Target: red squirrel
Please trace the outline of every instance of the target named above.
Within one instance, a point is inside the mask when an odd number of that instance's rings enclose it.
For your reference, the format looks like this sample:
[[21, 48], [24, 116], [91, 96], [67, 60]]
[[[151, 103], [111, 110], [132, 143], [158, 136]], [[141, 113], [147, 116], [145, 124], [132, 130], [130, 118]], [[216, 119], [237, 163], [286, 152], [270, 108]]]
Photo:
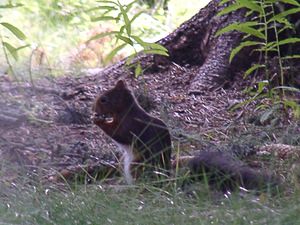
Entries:
[[108, 136], [112, 138], [115, 142], [124, 152], [123, 160], [125, 180], [129, 184], [133, 184], [133, 177], [131, 169], [133, 164], [137, 164], [141, 165], [148, 170], [156, 171], [168, 175], [171, 167], [171, 138], [167, 127], [163, 121], [150, 115], [141, 108], [133, 94], [124, 81], [121, 80], [117, 82], [115, 87], [99, 96], [96, 100], [93, 106], [94, 115], [93, 116], [93, 122], [101, 128]]
[[[125, 179], [128, 184], [133, 184], [133, 177], [131, 168], [133, 164], [149, 165], [152, 170], [161, 172], [168, 175], [168, 173], [174, 165], [188, 165], [191, 173], [194, 178], [202, 178], [204, 174], [209, 174], [209, 183], [222, 189], [234, 189], [240, 186], [249, 189], [259, 189], [278, 184], [278, 180], [267, 173], [256, 171], [244, 163], [239, 160], [235, 159], [227, 153], [215, 151], [211, 152], [206, 151], [202, 152], [197, 156], [189, 157], [181, 157], [183, 159], [171, 164], [171, 153], [172, 147], [170, 134], [166, 125], [161, 120], [154, 117], [144, 111], [135, 98], [133, 94], [124, 81], [120, 80], [115, 87], [101, 94], [96, 100], [93, 106], [93, 122], [97, 125], [123, 149], [124, 155], [123, 160]], [[137, 167], [140, 171], [142, 167]]]

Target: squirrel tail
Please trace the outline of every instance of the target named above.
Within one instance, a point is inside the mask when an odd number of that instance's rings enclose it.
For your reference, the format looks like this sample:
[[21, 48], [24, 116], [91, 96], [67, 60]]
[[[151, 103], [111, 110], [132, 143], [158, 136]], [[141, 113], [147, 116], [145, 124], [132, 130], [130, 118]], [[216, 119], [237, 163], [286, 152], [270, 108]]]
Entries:
[[280, 184], [280, 179], [271, 173], [267, 171], [260, 171], [252, 168], [245, 163], [238, 159], [227, 153], [216, 151], [202, 151], [199, 155], [195, 156], [190, 156], [184, 157], [172, 162], [173, 167], [179, 166], [180, 167], [188, 166], [193, 180], [202, 179], [206, 176], [206, 178], [210, 186], [223, 190], [221, 191], [234, 190], [240, 188], [251, 190], [262, 191], [271, 191], [272, 193], [279, 188]]

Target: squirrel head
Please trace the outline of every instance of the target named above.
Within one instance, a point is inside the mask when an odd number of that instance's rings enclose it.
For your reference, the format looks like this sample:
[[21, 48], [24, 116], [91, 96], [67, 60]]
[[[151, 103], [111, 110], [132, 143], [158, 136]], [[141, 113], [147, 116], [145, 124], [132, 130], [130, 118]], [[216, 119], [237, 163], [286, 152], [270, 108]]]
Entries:
[[101, 95], [97, 97], [92, 109], [94, 113], [93, 118], [94, 123], [98, 125], [105, 124], [109, 124], [115, 122], [122, 116], [129, 111], [134, 104], [135, 104], [135, 100], [133, 95], [131, 91], [123, 80], [119, 80], [115, 86], [115, 87], [105, 92]]

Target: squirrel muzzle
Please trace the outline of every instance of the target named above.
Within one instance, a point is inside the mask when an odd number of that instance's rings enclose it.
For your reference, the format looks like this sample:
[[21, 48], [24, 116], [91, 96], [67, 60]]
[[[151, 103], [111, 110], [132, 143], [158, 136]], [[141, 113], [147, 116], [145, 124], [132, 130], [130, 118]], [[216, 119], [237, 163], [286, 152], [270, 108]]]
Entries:
[[114, 122], [114, 118], [113, 115], [109, 114], [101, 114], [95, 113], [92, 115], [92, 119], [93, 123], [97, 124], [101, 123], [101, 124], [105, 123], [103, 124], [109, 124]]

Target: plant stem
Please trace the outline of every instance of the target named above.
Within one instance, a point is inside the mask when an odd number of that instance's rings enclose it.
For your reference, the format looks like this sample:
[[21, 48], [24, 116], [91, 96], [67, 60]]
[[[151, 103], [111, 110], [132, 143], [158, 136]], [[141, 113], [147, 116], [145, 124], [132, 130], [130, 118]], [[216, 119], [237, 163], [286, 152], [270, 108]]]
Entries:
[[[276, 20], [274, 20], [273, 26], [275, 34], [277, 50], [279, 66], [280, 70], [280, 85], [283, 86], [284, 86], [284, 75], [282, 61], [280, 49], [280, 47], [278, 43], [279, 43], [278, 31], [276, 25]], [[271, 6], [272, 8], [272, 13], [274, 17], [275, 15], [274, 6], [272, 2]], [[282, 90], [282, 95], [284, 98], [285, 94], [285, 90], [284, 89], [280, 89]]]
[[0, 39], [2, 47], [2, 51], [3, 50], [6, 62], [9, 67], [10, 72], [11, 70], [12, 75], [16, 81], [18, 81], [17, 77], [9, 60], [9, 58], [5, 47], [4, 44], [3, 38], [1, 32], [0, 33]]
[[269, 59], [268, 58], [268, 51], [267, 47], [268, 41], [268, 27], [266, 15], [265, 9], [267, 6], [264, 2], [264, 0], [260, 0], [262, 11], [263, 22], [264, 26], [265, 40], [265, 47], [264, 51], [265, 67], [266, 78], [268, 82], [268, 86], [269, 96], [270, 98], [272, 94], [271, 95], [270, 82], [269, 70], [268, 67], [269, 67], [268, 64]]

